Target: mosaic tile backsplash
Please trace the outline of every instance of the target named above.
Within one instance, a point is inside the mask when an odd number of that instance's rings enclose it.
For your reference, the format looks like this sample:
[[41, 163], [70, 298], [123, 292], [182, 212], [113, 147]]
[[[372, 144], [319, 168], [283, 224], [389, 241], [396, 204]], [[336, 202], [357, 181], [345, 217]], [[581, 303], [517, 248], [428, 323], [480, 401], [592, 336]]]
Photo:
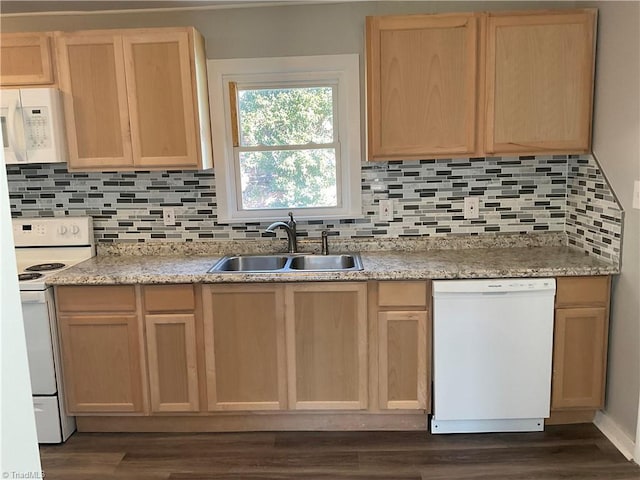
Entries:
[[615, 264], [619, 264], [621, 257], [621, 244], [623, 220], [623, 213], [596, 160], [592, 157], [581, 157], [570, 159], [568, 174], [566, 231], [569, 245]]
[[[596, 206], [589, 198], [578, 200], [583, 195], [592, 197], [591, 187], [595, 189], [608, 201], [612, 196], [603, 178], [591, 178], [595, 162], [589, 157], [541, 156], [512, 158], [501, 157], [395, 162], [361, 165], [363, 218], [335, 221], [300, 221], [297, 228], [301, 237], [318, 238], [321, 230], [328, 229], [342, 238], [385, 238], [544, 232], [567, 232], [577, 248], [591, 248], [591, 253], [614, 261], [619, 252], [619, 227], [617, 253], [613, 240], [617, 231], [611, 227], [611, 235], [594, 232], [598, 224], [590, 221], [593, 216], [609, 231], [609, 216], [621, 222], [610, 207]], [[195, 241], [255, 239], [274, 235], [263, 232], [268, 223], [255, 222], [232, 225], [217, 224], [214, 172], [171, 171], [167, 172], [69, 173], [63, 164], [38, 164], [7, 167], [12, 215], [20, 216], [89, 215], [93, 217], [97, 242]], [[479, 219], [465, 220], [463, 216], [463, 199], [467, 196], [478, 196], [480, 200]], [[394, 200], [394, 221], [378, 221], [378, 201], [389, 198]], [[166, 206], [175, 207], [177, 226], [163, 226], [162, 208]], [[573, 223], [569, 232], [569, 214]]]

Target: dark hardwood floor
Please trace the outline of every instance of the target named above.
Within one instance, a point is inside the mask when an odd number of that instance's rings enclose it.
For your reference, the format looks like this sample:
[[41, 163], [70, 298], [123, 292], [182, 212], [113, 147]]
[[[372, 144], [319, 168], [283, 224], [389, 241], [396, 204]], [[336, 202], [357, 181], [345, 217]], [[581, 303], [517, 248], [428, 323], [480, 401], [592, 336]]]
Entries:
[[310, 479], [459, 480], [482, 479], [501, 480], [640, 479], [640, 467], [626, 460], [593, 424], [548, 426], [543, 433], [522, 433], [435, 435], [419, 432], [291, 432], [196, 434], [99, 434], [76, 433], [63, 445], [41, 446], [42, 463], [46, 480], [107, 479], [148, 480], [263, 479]]

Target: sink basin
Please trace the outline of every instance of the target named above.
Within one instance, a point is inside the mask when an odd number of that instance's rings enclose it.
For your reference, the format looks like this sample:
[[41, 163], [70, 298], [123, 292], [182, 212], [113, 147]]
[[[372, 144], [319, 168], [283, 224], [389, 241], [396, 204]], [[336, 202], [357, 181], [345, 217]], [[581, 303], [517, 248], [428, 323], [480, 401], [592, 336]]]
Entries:
[[284, 255], [278, 254], [276, 255], [232, 255], [223, 257], [209, 271], [209, 273], [287, 273], [319, 271], [355, 271], [363, 269], [359, 254], [329, 255], [297, 254]]
[[357, 268], [359, 263], [359, 258], [353, 255], [301, 255], [293, 258], [289, 267], [294, 270], [319, 271], [332, 270], [361, 270], [362, 267]]
[[274, 255], [266, 255], [262, 256], [227, 256], [220, 260], [209, 272], [265, 272], [283, 269], [288, 260], [288, 256]]

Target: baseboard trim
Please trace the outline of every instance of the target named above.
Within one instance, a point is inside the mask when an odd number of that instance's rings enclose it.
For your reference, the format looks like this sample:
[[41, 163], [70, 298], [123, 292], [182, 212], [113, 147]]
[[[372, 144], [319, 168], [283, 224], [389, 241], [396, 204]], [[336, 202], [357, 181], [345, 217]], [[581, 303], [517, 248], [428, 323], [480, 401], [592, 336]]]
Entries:
[[403, 414], [387, 414], [383, 413], [371, 414], [360, 414], [310, 413], [294, 412], [296, 413], [232, 414], [181, 416], [90, 416], [76, 417], [77, 428], [78, 432], [231, 432], [254, 431], [361, 431], [371, 430], [376, 431], [384, 430], [423, 431], [427, 433], [427, 415], [423, 412]]
[[595, 409], [591, 409], [587, 410], [551, 410], [550, 417], [545, 420], [545, 425], [559, 425], [570, 424], [589, 423], [593, 423], [594, 418], [596, 411]]
[[593, 422], [597, 427], [626, 458], [628, 460], [633, 460], [635, 445], [634, 439], [633, 439], [621, 429], [617, 423], [608, 415], [601, 411], [597, 411]]

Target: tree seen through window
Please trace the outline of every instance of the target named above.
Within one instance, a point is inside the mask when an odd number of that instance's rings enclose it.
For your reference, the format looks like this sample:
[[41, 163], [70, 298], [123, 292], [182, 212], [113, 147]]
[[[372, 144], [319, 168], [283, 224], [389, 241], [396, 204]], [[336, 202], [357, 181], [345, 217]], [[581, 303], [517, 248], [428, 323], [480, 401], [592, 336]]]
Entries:
[[246, 209], [329, 207], [337, 205], [337, 171], [334, 114], [334, 86], [310, 86], [308, 87], [238, 89], [237, 107], [239, 144], [236, 149], [241, 183], [242, 206]]

